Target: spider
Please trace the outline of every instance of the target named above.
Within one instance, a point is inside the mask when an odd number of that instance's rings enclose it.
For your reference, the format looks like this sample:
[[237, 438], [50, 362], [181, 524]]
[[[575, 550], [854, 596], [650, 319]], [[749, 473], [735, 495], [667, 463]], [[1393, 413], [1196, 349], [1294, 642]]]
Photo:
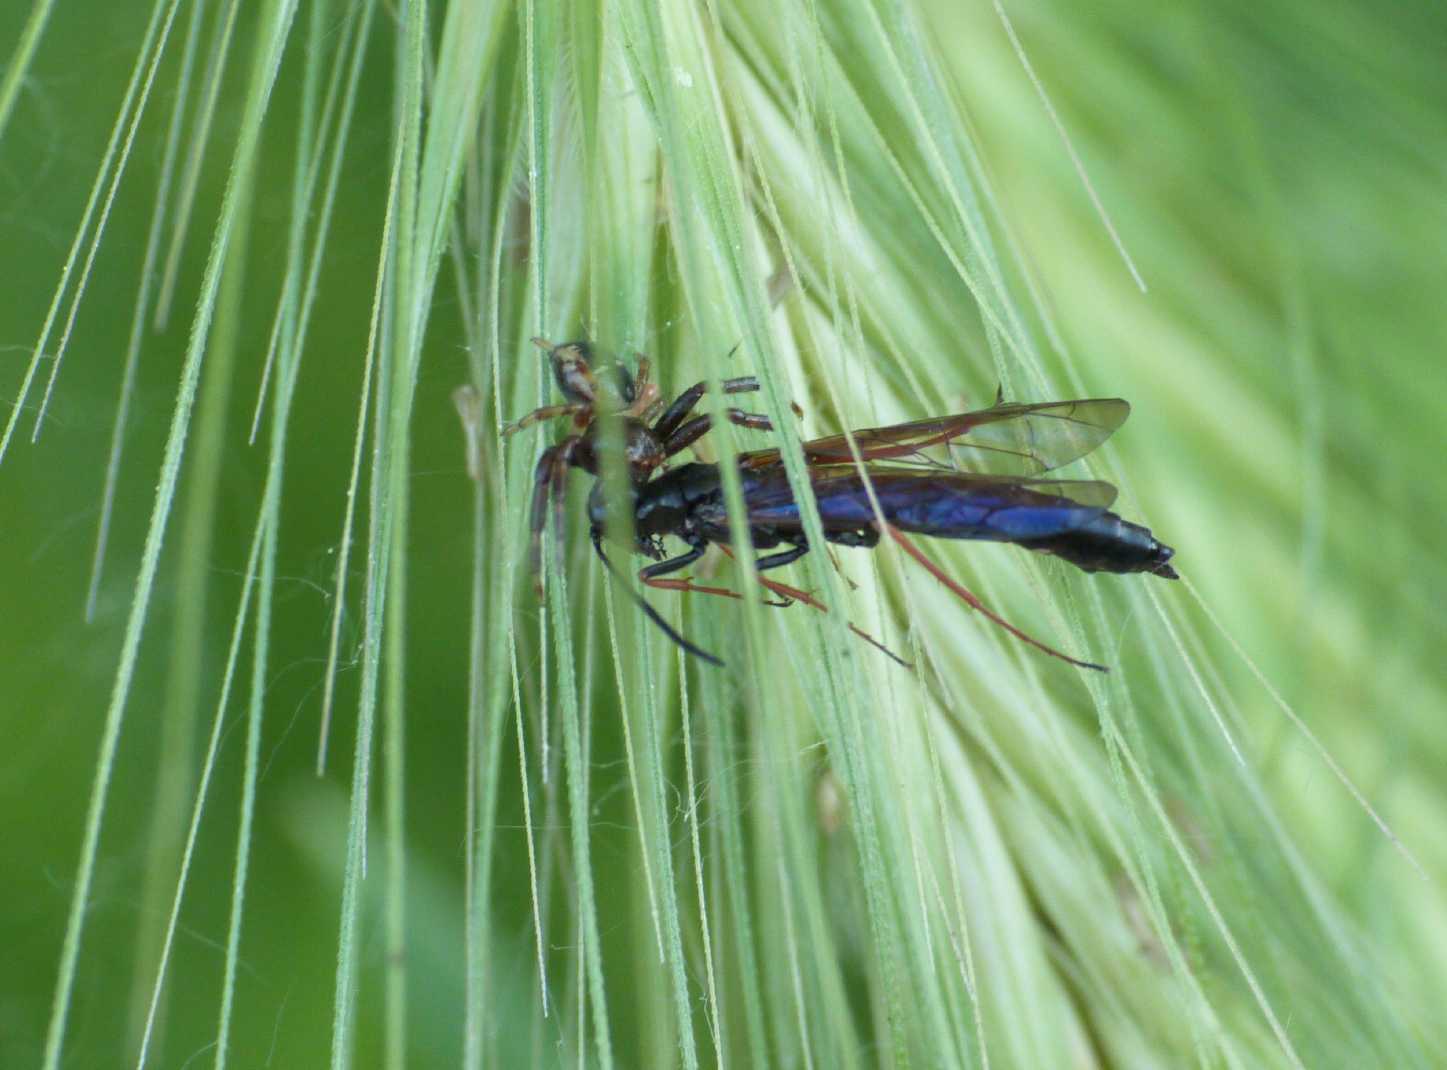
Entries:
[[[540, 422], [569, 416], [573, 432], [543, 452], [535, 468], [530, 514], [529, 564], [536, 587], [541, 585], [541, 540], [551, 499], [555, 530], [561, 539], [568, 468], [580, 468], [596, 477], [599, 473], [598, 427], [603, 419], [622, 419], [621, 436], [629, 477], [635, 487], [643, 485], [670, 458], [695, 443], [712, 428], [713, 414], [689, 416], [709, 387], [701, 381], [683, 392], [665, 409], [658, 385], [651, 381], [651, 361], [639, 353], [636, 372], [631, 372], [621, 363], [615, 363], [602, 372], [594, 370], [592, 346], [582, 340], [556, 344], [536, 336], [530, 341], [546, 352], [565, 403], [538, 408], [502, 429], [504, 438]], [[759, 430], [774, 429], [768, 416], [731, 407], [723, 414], [734, 425]], [[753, 375], [723, 380], [720, 385], [725, 395], [757, 391], [760, 385]]]

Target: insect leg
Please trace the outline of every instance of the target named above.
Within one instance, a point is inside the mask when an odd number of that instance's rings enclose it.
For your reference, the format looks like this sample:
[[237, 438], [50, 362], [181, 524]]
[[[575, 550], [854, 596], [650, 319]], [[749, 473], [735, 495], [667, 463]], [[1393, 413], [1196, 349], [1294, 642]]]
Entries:
[[[667, 439], [677, 430], [707, 390], [707, 382], [700, 382], [682, 393], [673, 401], [654, 425], [653, 430], [660, 438]], [[752, 375], [724, 380], [720, 383], [723, 393], [728, 394], [757, 391], [759, 387], [758, 379]]]
[[[646, 585], [658, 589], [705, 594], [740, 599], [742, 595], [724, 588], [699, 584], [688, 578], [676, 579], [661, 578], [686, 567], [702, 556], [709, 544], [700, 541], [686, 554], [641, 569], [638, 574], [640, 581]], [[801, 554], [792, 550], [773, 557], [789, 556], [789, 560], [794, 560]], [[763, 603], [777, 608], [789, 605], [789, 599], [782, 602], [767, 602]], [[775, 567], [764, 563], [771, 558], [760, 559], [759, 568]], [[786, 560], [774, 564], [787, 564]]]
[[799, 543], [787, 550], [757, 558], [755, 562], [756, 571], [762, 572], [767, 570], [785, 566], [797, 560], [806, 554], [810, 548], [806, 543]]
[[1109, 671], [1105, 666], [1076, 659], [1041, 642], [1007, 621], [982, 604], [975, 595], [948, 575], [920, 551], [897, 529], [887, 524], [884, 529], [903, 549], [937, 579], [971, 607], [1017, 638], [1049, 655], [1060, 659], [1080, 668], [1086, 668], [1102, 672]]
[[854, 548], [873, 548], [878, 545], [880, 538], [879, 532], [872, 527], [854, 531], [826, 532], [826, 540], [839, 545]]
[[[828, 612], [827, 606], [808, 592], [759, 575], [757, 579], [761, 585], [784, 600], [784, 605], [798, 601], [821, 612]], [[796, 559], [808, 550], [807, 546], [793, 548], [756, 561], [756, 570], [775, 567]], [[848, 627], [854, 634], [879, 650], [892, 660], [906, 668], [914, 667], [854, 623], [849, 622]], [[725, 545], [722, 550], [732, 558], [733, 554]], [[774, 560], [772, 564], [764, 563], [776, 558], [788, 558], [782, 561]], [[736, 598], [742, 597], [731, 592], [725, 592]]]
[[694, 544], [688, 552], [673, 558], [644, 567], [639, 573], [639, 577], [645, 584], [657, 577], [681, 570], [700, 558], [705, 552], [707, 543], [701, 541]]

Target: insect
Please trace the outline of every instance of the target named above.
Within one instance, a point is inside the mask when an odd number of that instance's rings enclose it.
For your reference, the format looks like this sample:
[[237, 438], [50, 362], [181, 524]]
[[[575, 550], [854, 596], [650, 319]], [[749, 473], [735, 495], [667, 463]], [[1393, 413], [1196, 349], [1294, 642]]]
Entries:
[[[802, 444], [809, 489], [818, 511], [826, 542], [848, 547], [875, 547], [885, 532], [972, 606], [1026, 642], [1080, 667], [1102, 669], [1052, 649], [999, 618], [915, 549], [903, 533], [1010, 543], [1065, 560], [1085, 571], [1144, 572], [1175, 579], [1171, 550], [1146, 529], [1111, 512], [1116, 488], [1102, 481], [1044, 478], [1040, 475], [1084, 456], [1105, 441], [1128, 418], [1129, 404], [1114, 398], [1019, 404], [998, 399], [991, 408], [813, 440]], [[655, 560], [638, 573], [645, 585], [719, 593], [684, 581], [662, 579], [698, 561], [710, 544], [728, 544], [732, 538], [718, 465], [693, 462], [659, 473], [665, 459], [703, 435], [709, 424], [674, 448], [682, 433], [662, 418], [647, 432], [657, 438], [656, 448], [635, 449], [642, 417], [656, 401], [634, 391], [619, 391], [613, 410], [626, 417], [634, 550]], [[741, 454], [736, 458], [752, 545], [768, 552], [755, 562], [760, 572], [791, 564], [810, 550], [801, 512], [777, 448]], [[553, 465], [575, 464], [597, 474], [591, 441], [595, 411], [560, 407], [550, 414], [586, 415], [585, 446], [558, 444]], [[600, 480], [589, 499], [590, 530], [595, 550], [611, 571], [602, 543], [611, 512], [624, 504], [611, 502]], [[718, 660], [682, 638], [640, 599], [648, 615], [688, 651], [717, 664]], [[701, 383], [669, 407], [687, 413], [704, 393]], [[670, 559], [663, 548], [664, 535], [682, 539], [688, 551]], [[546, 513], [538, 504], [545, 491], [535, 491], [534, 538], [538, 538]], [[725, 391], [758, 389], [756, 380], [726, 380]], [[768, 427], [767, 418], [745, 413], [744, 426]], [[646, 364], [632, 383], [646, 382]], [[544, 462], [539, 463], [538, 486], [543, 486]]]

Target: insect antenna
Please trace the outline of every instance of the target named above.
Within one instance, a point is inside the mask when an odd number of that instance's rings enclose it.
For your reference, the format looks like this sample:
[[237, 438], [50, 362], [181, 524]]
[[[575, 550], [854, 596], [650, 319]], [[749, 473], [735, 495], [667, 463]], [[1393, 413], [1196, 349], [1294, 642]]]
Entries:
[[725, 663], [720, 659], [696, 646], [678, 632], [639, 594], [629, 586], [625, 577], [616, 570], [607, 557], [602, 546], [602, 532], [594, 531], [592, 538], [596, 553], [609, 573], [619, 581], [619, 585], [629, 594], [648, 618], [654, 623], [677, 645], [686, 652], [718, 667], [723, 667]]

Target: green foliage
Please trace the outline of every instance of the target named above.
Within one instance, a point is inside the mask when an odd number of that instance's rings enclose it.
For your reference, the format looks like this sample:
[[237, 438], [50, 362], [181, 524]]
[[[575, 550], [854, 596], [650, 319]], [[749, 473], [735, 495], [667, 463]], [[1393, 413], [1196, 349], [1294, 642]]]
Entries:
[[[123, 6], [102, 48], [90, 14], [40, 1], [0, 17], [0, 198], [10, 279], [0, 313], [0, 587], [7, 869], [0, 1062], [372, 1066], [1434, 1066], [1447, 1057], [1436, 1010], [1447, 998], [1443, 844], [1446, 682], [1438, 650], [1447, 577], [1434, 526], [1447, 511], [1437, 456], [1445, 315], [1433, 284], [1443, 217], [1439, 11], [1384, 21], [1346, 6], [1185, 5], [1146, 19], [1129, 3], [1026, 9], [940, 3], [537, 4], [344, 2]], [[1126, 396], [1134, 419], [1085, 463], [1177, 549], [1184, 582], [1092, 575], [1003, 546], [931, 543], [929, 555], [1012, 622], [1113, 672], [1084, 674], [993, 629], [894, 547], [809, 555], [785, 577], [837, 611], [765, 607], [746, 554], [705, 565], [739, 600], [651, 591], [648, 598], [727, 669], [685, 659], [620, 594], [580, 537], [584, 477], [575, 478], [565, 541], [548, 531], [541, 602], [525, 569], [534, 464], [556, 428], [499, 436], [508, 421], [557, 398], [531, 337], [590, 337], [606, 355], [648, 354], [664, 392], [752, 372], [797, 487], [805, 437], [1014, 399]], [[711, 459], [758, 446], [758, 434], [723, 424], [699, 447]], [[914, 663], [903, 670], [849, 632], [851, 621]]]

